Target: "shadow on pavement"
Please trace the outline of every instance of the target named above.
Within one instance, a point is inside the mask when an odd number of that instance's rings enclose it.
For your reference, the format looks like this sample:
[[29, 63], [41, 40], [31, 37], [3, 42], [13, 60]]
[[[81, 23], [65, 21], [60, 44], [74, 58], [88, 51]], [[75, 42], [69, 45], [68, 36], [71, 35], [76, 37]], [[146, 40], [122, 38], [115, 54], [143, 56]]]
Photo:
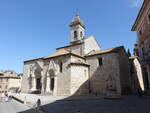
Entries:
[[[150, 102], [150, 97], [145, 97], [139, 98], [136, 96], [127, 96], [120, 99], [115, 100], [101, 99], [87, 99], [73, 100], [65, 99], [53, 102], [42, 106], [43, 111], [45, 111], [45, 113], [78, 113], [79, 111], [83, 113], [150, 113], [150, 106], [149, 108]], [[31, 109], [24, 111], [18, 113], [32, 113], [33, 111], [33, 109]], [[43, 113], [41, 112], [34, 112], [37, 113]]]

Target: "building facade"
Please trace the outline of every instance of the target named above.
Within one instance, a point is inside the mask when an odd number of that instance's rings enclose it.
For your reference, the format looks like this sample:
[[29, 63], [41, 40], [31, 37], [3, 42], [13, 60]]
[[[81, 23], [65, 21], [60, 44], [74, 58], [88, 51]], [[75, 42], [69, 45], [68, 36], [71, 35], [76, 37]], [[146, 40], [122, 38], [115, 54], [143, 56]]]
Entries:
[[9, 70], [7, 71], [0, 72], [0, 93], [3, 92], [13, 91], [18, 90], [21, 88], [21, 80], [20, 76], [18, 76], [16, 72]]
[[100, 46], [96, 40], [97, 39], [93, 36], [84, 37], [85, 27], [83, 22], [77, 14], [71, 22], [70, 26], [71, 36], [71, 40], [69, 45], [63, 47], [57, 48], [55, 52], [45, 57], [24, 61], [24, 70], [22, 80], [22, 86], [21, 88], [22, 92], [27, 93], [33, 92], [37, 90], [43, 93], [48, 93], [54, 95], [82, 95], [91, 94], [109, 96], [118, 96], [129, 93], [131, 89], [130, 78], [130, 74], [129, 59], [123, 46], [104, 50], [101, 50]]
[[148, 90], [150, 87], [150, 1], [148, 0], [144, 0], [143, 4], [138, 15], [132, 28], [132, 31], [136, 31], [137, 35], [137, 41], [135, 45], [134, 54], [137, 56], [139, 56], [141, 63], [143, 71], [143, 75], [145, 88], [146, 89]]
[[133, 94], [137, 94], [139, 90], [140, 89], [143, 93], [145, 91], [144, 82], [143, 78], [142, 69], [139, 57], [137, 56], [133, 56], [129, 58], [130, 60], [130, 69], [131, 77], [132, 91]]

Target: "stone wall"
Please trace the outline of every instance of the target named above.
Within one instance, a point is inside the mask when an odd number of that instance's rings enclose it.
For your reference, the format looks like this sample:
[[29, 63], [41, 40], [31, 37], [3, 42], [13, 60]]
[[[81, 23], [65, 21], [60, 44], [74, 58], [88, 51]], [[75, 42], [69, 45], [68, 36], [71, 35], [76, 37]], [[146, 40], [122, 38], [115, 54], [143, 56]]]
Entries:
[[130, 70], [129, 59], [127, 55], [123, 49], [119, 51], [119, 58], [118, 56], [119, 60], [120, 73], [121, 85], [121, 89], [122, 95], [131, 93], [131, 79]]
[[58, 60], [56, 61], [61, 60], [63, 64], [62, 72], [59, 72], [56, 76], [56, 87], [55, 85], [56, 89], [55, 95], [70, 95], [70, 78], [71, 80], [70, 75], [70, 70], [69, 65], [71, 61], [70, 58], [71, 60], [71, 56], [69, 55], [67, 56], [63, 56], [58, 59], [55, 60]]
[[71, 58], [71, 62], [82, 61], [80, 62], [85, 62], [85, 58], [82, 58], [75, 56], [72, 55]]
[[71, 88], [71, 95], [81, 95], [88, 94], [89, 92], [89, 80], [88, 82], [89, 78], [88, 67], [86, 66], [74, 64], [72, 65], [71, 66], [71, 85], [70, 90]]
[[[106, 53], [108, 54], [104, 54], [92, 56], [87, 57], [87, 61], [90, 66], [90, 79], [91, 89], [91, 93], [98, 95], [106, 95], [104, 96], [113, 95], [119, 95], [121, 94], [120, 81], [119, 63], [118, 58], [118, 54], [116, 53]], [[102, 58], [102, 65], [99, 66], [98, 58]]]
[[30, 74], [29, 69], [31, 64], [33, 64], [33, 62], [26, 62], [25, 64], [24, 62], [23, 73], [21, 87], [21, 92], [24, 93], [28, 93], [29, 91], [29, 78], [28, 80], [29, 76], [29, 72]]
[[82, 48], [83, 44], [77, 44], [79, 45], [75, 45], [67, 48], [65, 48], [71, 51], [72, 53], [82, 56], [83, 54], [83, 46]]
[[96, 40], [93, 36], [90, 36], [84, 39], [84, 46], [83, 51], [84, 49], [84, 55], [85, 55], [92, 51], [93, 50], [100, 50], [100, 47]]
[[139, 61], [138, 57], [130, 57], [130, 61], [132, 72], [131, 70], [132, 78], [132, 89], [134, 93], [137, 93], [138, 89], [141, 89], [143, 92], [145, 90], [143, 77], [141, 65]]
[[15, 71], [7, 70], [9, 71], [5, 71], [3, 72], [4, 76], [17, 76], [17, 73]]
[[8, 89], [13, 88], [11, 87], [21, 88], [21, 79], [19, 78], [9, 78], [8, 87]]
[[[68, 65], [70, 64], [71, 60], [70, 61], [71, 56], [70, 55], [66, 55], [64, 56], [59, 56], [54, 58], [48, 59], [44, 61], [44, 75], [46, 76], [45, 81], [46, 85], [44, 91], [45, 89], [45, 92], [49, 93], [49, 92], [53, 94], [54, 95], [69, 95], [70, 93], [70, 69]], [[51, 90], [51, 81], [52, 77], [54, 80], [54, 88], [55, 89]], [[62, 63], [62, 73], [60, 70], [61, 66], [60, 68], [60, 63]]]

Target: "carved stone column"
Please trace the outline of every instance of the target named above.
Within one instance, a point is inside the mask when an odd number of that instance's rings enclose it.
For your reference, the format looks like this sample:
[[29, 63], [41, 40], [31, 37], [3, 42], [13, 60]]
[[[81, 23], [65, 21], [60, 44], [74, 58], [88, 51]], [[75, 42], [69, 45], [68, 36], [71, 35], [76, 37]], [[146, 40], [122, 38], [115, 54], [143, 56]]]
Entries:
[[53, 95], [57, 95], [57, 77], [54, 77], [54, 86]]
[[41, 93], [45, 93], [45, 86], [46, 88], [45, 83], [45, 77], [44, 73], [45, 75], [44, 70], [42, 70], [41, 75], [42, 78], [41, 79], [42, 88], [41, 89]]
[[50, 78], [51, 77], [47, 76], [46, 83], [46, 92], [48, 93], [52, 92], [50, 90]]

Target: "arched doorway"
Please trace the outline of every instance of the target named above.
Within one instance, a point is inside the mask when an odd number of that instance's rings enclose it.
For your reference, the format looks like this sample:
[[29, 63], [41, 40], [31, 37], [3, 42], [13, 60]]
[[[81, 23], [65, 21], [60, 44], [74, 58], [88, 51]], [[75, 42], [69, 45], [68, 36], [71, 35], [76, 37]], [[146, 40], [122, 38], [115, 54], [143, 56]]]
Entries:
[[54, 78], [51, 78], [50, 87], [51, 91], [55, 90], [54, 89], [54, 81], [55, 83]]
[[41, 90], [42, 86], [41, 81], [41, 76], [40, 78], [36, 78], [36, 88], [37, 90]]
[[36, 86], [36, 90], [41, 91], [42, 85], [41, 80], [42, 76], [41, 75], [41, 70], [42, 72], [41, 68], [36, 68], [34, 73], [35, 75], [35, 80], [36, 84], [35, 82]]
[[49, 70], [50, 82], [50, 89], [53, 93], [55, 86], [55, 73], [53, 69], [51, 69]]

